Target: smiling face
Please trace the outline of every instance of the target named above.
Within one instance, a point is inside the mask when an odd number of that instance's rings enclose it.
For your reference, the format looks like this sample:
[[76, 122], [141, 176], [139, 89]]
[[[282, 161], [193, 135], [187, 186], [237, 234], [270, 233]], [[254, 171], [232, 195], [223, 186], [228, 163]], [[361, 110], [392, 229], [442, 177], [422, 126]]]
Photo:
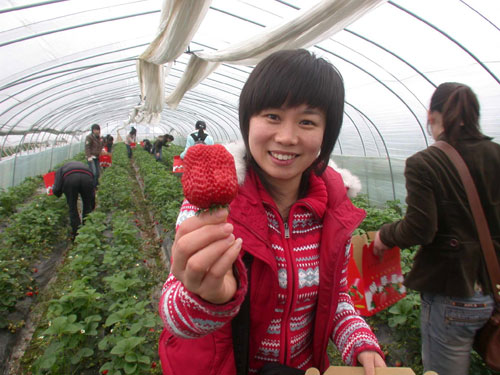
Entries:
[[287, 189], [298, 190], [303, 172], [316, 160], [320, 151], [326, 124], [326, 117], [323, 111], [303, 104], [296, 107], [286, 108], [266, 109], [250, 118], [248, 139], [250, 152], [254, 160], [262, 170], [267, 181], [275, 188], [285, 187]]

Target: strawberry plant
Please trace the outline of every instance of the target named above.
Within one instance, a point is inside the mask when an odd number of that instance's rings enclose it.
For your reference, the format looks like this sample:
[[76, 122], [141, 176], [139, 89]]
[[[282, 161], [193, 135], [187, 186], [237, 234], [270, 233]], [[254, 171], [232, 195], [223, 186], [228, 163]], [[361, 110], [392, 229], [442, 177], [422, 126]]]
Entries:
[[30, 253], [35, 256], [42, 250], [46, 249], [49, 244], [54, 242], [58, 235], [66, 220], [66, 215], [63, 215], [67, 208], [64, 200], [59, 200], [53, 196], [38, 196], [29, 205], [25, 207], [18, 213], [12, 216], [10, 220], [10, 224], [5, 230], [6, 237], [5, 242], [7, 246], [29, 249]]
[[9, 224], [0, 235], [0, 287], [0, 328], [6, 328], [9, 324], [13, 327], [19, 325], [9, 321], [8, 314], [14, 310], [17, 302], [24, 298], [34, 298], [38, 292], [38, 287], [33, 277], [33, 270], [31, 266], [37, 261], [52, 254], [53, 246], [60, 238], [64, 231], [67, 218], [67, 209], [63, 200], [59, 201], [52, 196], [41, 195], [22, 207], [20, 211], [12, 215], [9, 219]]
[[366, 217], [354, 234], [359, 234], [371, 231], [377, 231], [384, 224], [396, 221], [402, 218], [402, 211], [399, 200], [387, 201], [385, 207], [376, 207], [370, 206], [367, 196], [362, 194], [360, 194], [352, 200], [354, 205], [365, 210], [367, 215]]
[[35, 193], [37, 189], [42, 186], [42, 178], [39, 176], [35, 177], [29, 177], [25, 179], [22, 183], [16, 186], [0, 192], [0, 219], [5, 220], [10, 215], [15, 212], [16, 207], [27, 199]]

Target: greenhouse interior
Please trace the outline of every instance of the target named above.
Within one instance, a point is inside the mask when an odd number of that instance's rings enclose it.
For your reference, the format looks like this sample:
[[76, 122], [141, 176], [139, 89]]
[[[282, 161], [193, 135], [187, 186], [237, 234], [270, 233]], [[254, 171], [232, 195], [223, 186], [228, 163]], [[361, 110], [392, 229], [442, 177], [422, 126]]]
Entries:
[[[198, 121], [203, 120], [216, 145], [242, 141], [238, 116], [240, 92], [255, 66], [273, 52], [303, 48], [331, 63], [340, 73], [346, 87], [342, 126], [330, 158], [338, 168], [350, 171], [361, 183], [362, 208], [376, 217], [363, 229], [374, 232], [383, 224], [401, 218], [406, 208], [405, 160], [435, 143], [427, 122], [431, 94], [444, 82], [460, 82], [470, 87], [480, 101], [480, 131], [500, 144], [500, 1], [496, 0], [51, 0], [0, 0], [0, 187], [1, 299], [0, 374], [162, 374], [157, 342], [162, 325], [157, 309], [161, 286], [168, 276], [169, 258], [183, 192], [174, 163]], [[96, 194], [97, 209], [85, 220], [74, 243], [67, 238], [69, 229], [66, 201], [49, 194], [48, 176], [70, 159], [87, 163], [84, 146], [94, 124], [100, 125], [100, 135], [114, 137], [112, 165], [102, 169], [100, 187]], [[408, 290], [404, 298], [381, 314], [366, 319], [379, 329], [387, 365], [412, 368], [422, 374], [418, 322], [419, 295]], [[153, 142], [167, 133], [173, 136], [171, 147], [164, 147], [160, 164], [144, 148], [144, 140]], [[401, 249], [402, 274], [408, 273], [416, 248]], [[493, 374], [476, 355], [472, 359], [471, 374]], [[137, 130], [132, 159], [127, 137], [132, 128]], [[342, 363], [340, 354], [329, 348], [330, 363]], [[135, 297], [130, 301], [122, 300], [123, 294]], [[99, 303], [116, 299], [111, 306]]]

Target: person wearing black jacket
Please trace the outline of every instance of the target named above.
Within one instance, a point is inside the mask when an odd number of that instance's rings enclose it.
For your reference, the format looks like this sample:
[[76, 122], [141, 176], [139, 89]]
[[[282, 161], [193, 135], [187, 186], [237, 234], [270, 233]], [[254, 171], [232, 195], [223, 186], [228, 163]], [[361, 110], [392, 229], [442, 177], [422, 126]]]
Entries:
[[80, 195], [82, 200], [83, 205], [82, 220], [95, 208], [95, 198], [94, 175], [88, 166], [80, 162], [75, 161], [71, 161], [66, 163], [56, 171], [55, 180], [53, 188], [53, 193], [56, 197], [60, 197], [64, 193], [68, 204], [70, 221], [72, 230], [71, 238], [74, 240], [81, 222], [78, 212], [77, 205], [78, 196]]
[[152, 153], [152, 149], [153, 145], [152, 145], [150, 140], [148, 139], [144, 139], [143, 142], [143, 147], [146, 152], [151, 153]]
[[154, 146], [153, 151], [155, 155], [156, 161], [161, 161], [162, 155], [162, 147], [169, 147], [171, 142], [175, 139], [174, 138], [173, 136], [169, 134], [165, 134], [165, 135], [158, 137], [158, 138], [154, 144]]

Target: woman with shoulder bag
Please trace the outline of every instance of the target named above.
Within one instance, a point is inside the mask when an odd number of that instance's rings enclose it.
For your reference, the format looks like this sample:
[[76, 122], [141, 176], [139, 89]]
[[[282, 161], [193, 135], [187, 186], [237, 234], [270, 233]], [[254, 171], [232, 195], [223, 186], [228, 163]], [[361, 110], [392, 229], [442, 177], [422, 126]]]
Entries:
[[[407, 159], [405, 172], [407, 193], [407, 211], [403, 220], [383, 226], [376, 235], [374, 249], [377, 255], [394, 246], [405, 248], [415, 245], [421, 245], [415, 257], [413, 266], [405, 281], [407, 287], [421, 292], [421, 315], [422, 359], [425, 371], [432, 370], [441, 375], [465, 375], [469, 373], [470, 355], [475, 335], [489, 319], [494, 307], [493, 292], [470, 204], [459, 174], [445, 152], [437, 147], [429, 147]], [[440, 85], [432, 95], [428, 117], [428, 123], [434, 139], [446, 142], [457, 150], [468, 168], [476, 187], [498, 258], [500, 251], [500, 186], [498, 175], [500, 168], [500, 145], [481, 133], [479, 123], [479, 102], [473, 91], [465, 84], [448, 82]]]

